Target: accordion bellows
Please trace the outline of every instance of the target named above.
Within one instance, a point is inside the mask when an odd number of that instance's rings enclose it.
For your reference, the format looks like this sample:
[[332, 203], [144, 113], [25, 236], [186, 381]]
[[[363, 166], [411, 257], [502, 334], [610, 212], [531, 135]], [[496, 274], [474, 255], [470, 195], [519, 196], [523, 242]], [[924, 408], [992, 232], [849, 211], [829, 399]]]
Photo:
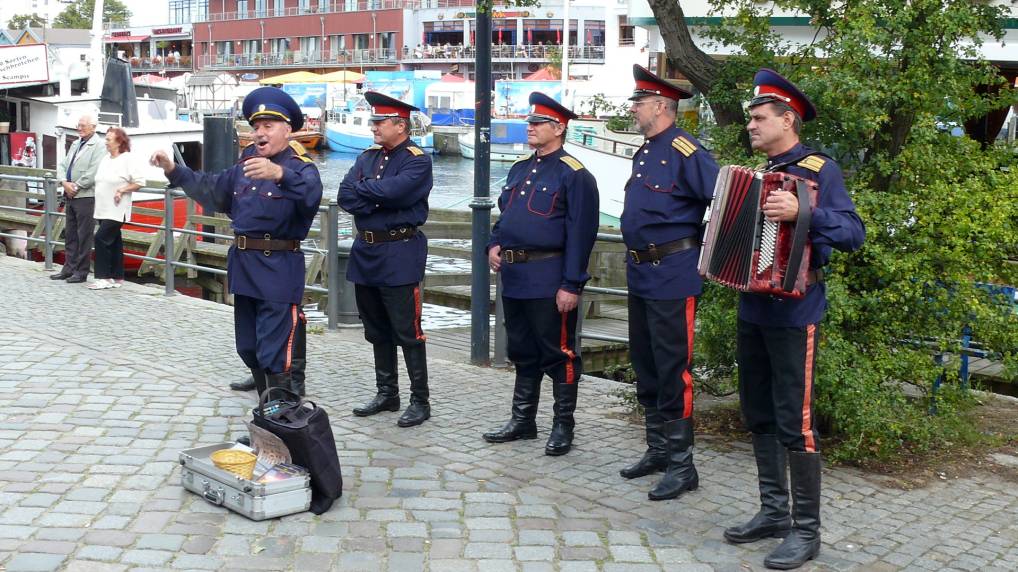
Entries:
[[[814, 181], [782, 172], [763, 172], [739, 166], [725, 166], [719, 171], [698, 266], [699, 273], [711, 280], [740, 291], [801, 299], [805, 295], [811, 250], [808, 235], [812, 210], [816, 203], [818, 187]], [[770, 194], [780, 190], [789, 191], [799, 198], [799, 216], [794, 222], [772, 222], [765, 219], [761, 208]]]

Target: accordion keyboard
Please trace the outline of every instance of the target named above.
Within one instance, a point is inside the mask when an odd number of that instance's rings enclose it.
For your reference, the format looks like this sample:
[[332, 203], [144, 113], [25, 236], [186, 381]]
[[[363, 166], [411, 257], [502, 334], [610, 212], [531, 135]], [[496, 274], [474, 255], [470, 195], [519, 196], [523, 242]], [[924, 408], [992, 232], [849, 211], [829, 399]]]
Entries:
[[759, 244], [759, 257], [758, 261], [757, 272], [769, 269], [773, 264], [775, 248], [777, 240], [780, 223], [770, 221], [765, 219], [762, 224], [761, 240]]

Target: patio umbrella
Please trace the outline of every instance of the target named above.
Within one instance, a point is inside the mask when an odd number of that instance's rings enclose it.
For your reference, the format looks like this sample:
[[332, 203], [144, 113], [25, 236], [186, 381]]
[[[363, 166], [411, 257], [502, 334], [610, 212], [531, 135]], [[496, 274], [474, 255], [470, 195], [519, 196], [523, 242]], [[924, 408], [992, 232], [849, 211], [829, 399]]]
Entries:
[[338, 70], [320, 76], [320, 81], [325, 82], [350, 83], [363, 83], [365, 80], [365, 75], [360, 73], [347, 70]]
[[319, 83], [323, 81], [321, 75], [305, 71], [298, 71], [262, 79], [259, 83], [266, 85], [292, 83]]

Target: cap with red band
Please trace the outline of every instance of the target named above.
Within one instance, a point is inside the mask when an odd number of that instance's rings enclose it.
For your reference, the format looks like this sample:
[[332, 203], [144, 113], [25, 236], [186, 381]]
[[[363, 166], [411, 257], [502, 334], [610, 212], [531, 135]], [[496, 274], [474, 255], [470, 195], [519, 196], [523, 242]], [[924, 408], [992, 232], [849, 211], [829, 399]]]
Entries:
[[638, 64], [634, 64], [633, 69], [633, 75], [636, 84], [630, 100], [638, 100], [645, 97], [657, 95], [671, 99], [676, 100], [686, 99], [692, 97], [691, 93], [656, 75]]
[[544, 93], [538, 92], [532, 92], [529, 97], [530, 111], [526, 120], [530, 123], [536, 123], [552, 121], [567, 125], [570, 120], [577, 117], [573, 112]]
[[379, 121], [390, 118], [398, 118], [409, 119], [411, 111], [420, 111], [417, 107], [378, 92], [368, 91], [363, 94], [368, 104], [372, 106], [372, 114], [370, 118], [371, 121]]
[[812, 102], [791, 82], [775, 71], [767, 68], [761, 68], [754, 77], [754, 97], [749, 103], [749, 107], [770, 103], [777, 101], [783, 102], [790, 106], [800, 117], [804, 121], [810, 121], [816, 117], [816, 109]]

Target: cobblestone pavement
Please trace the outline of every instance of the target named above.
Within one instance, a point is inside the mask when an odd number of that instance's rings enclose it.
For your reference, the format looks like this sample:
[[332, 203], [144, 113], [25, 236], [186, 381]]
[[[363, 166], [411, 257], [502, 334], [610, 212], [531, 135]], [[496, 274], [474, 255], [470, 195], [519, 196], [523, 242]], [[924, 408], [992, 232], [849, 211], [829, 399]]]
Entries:
[[[551, 399], [546, 390], [539, 420], [541, 439], [500, 445], [485, 444], [479, 434], [506, 420], [511, 392], [511, 374], [436, 357], [431, 360], [434, 418], [420, 427], [400, 430], [394, 413], [356, 419], [349, 410], [373, 394], [372, 354], [356, 330], [309, 336], [309, 380], [312, 396], [330, 412], [344, 470], [345, 493], [332, 510], [318, 517], [309, 513], [257, 523], [209, 504], [179, 487], [178, 451], [240, 437], [252, 398], [225, 388], [246, 374], [232, 347], [232, 310], [182, 296], [164, 297], [160, 288], [132, 285], [100, 292], [48, 280], [42, 265], [0, 256], [0, 524], [0, 570], [157, 570], [527, 571], [757, 570], [776, 540], [736, 547], [722, 542], [722, 528], [741, 521], [756, 509], [755, 474], [748, 446], [701, 439], [696, 450], [701, 488], [674, 501], [650, 502], [645, 498], [653, 478], [624, 481], [616, 471], [643, 451], [642, 428], [623, 419], [607, 397], [608, 382], [589, 381], [582, 384], [576, 449], [565, 457], [544, 457]], [[991, 477], [958, 479], [911, 491], [884, 488], [879, 480], [840, 468], [824, 472], [823, 553], [805, 570], [1018, 570], [1018, 490]]]

